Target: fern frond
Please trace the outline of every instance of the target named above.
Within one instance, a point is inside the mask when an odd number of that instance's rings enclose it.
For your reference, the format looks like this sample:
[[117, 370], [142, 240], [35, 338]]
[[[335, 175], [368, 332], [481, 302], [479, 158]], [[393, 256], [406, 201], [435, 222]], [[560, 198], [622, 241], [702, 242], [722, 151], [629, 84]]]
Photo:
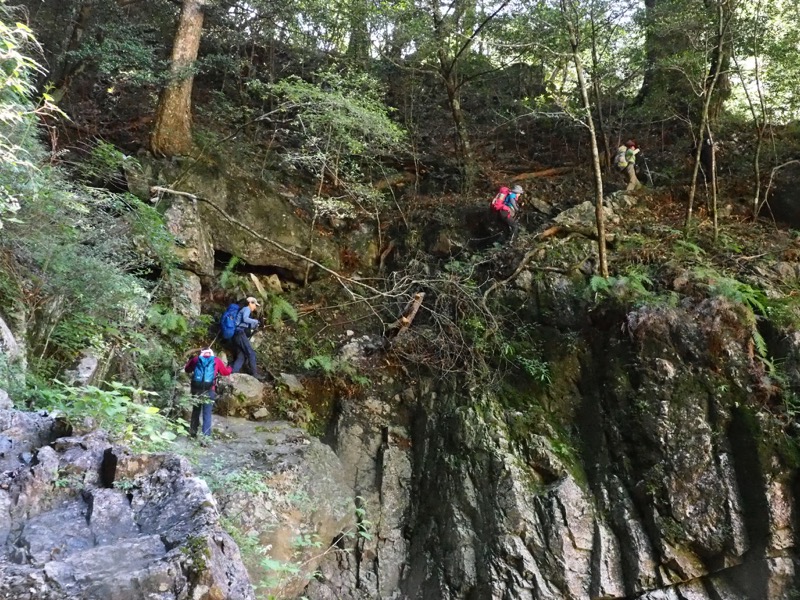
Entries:
[[284, 316], [288, 317], [293, 322], [297, 322], [299, 317], [297, 310], [286, 300], [278, 296], [273, 296], [270, 300], [271, 304], [270, 321], [273, 326], [277, 326], [282, 321]]
[[766, 359], [768, 355], [768, 350], [766, 342], [764, 338], [756, 328], [753, 328], [752, 337], [757, 354], [762, 358]]

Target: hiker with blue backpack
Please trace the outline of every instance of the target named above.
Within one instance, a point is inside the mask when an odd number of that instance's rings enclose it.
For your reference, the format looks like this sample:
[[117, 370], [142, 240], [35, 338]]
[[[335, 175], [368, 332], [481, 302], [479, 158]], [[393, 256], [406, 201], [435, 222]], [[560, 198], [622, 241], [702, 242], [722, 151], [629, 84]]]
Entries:
[[[236, 357], [232, 366], [233, 373], [239, 373], [246, 362], [253, 377], [261, 378], [256, 365], [256, 355], [249, 339], [259, 325], [259, 321], [251, 316], [260, 305], [256, 298], [251, 296], [246, 299], [246, 304], [240, 308], [235, 304], [230, 305], [221, 318], [221, 331], [223, 339], [229, 339], [236, 354]], [[232, 315], [235, 310], [235, 317]]]
[[516, 185], [510, 190], [506, 187], [501, 187], [491, 203], [491, 208], [498, 221], [507, 227], [510, 235], [508, 239], [509, 243], [513, 241], [518, 231], [519, 197], [524, 193], [523, 189], [520, 185]]
[[184, 367], [185, 372], [191, 373], [190, 393], [198, 399], [193, 407], [190, 424], [189, 432], [192, 437], [196, 437], [200, 423], [200, 417], [202, 412], [202, 432], [204, 436], [211, 436], [212, 406], [216, 398], [216, 380], [218, 376], [226, 376], [232, 374], [232, 369], [216, 356], [211, 348], [203, 348], [198, 356], [191, 358]]

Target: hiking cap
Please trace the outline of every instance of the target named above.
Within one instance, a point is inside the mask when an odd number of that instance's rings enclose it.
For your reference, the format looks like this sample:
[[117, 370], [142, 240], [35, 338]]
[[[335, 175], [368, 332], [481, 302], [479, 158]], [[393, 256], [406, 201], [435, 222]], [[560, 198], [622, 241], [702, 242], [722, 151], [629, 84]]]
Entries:
[[212, 349], [210, 348], [203, 348], [200, 353], [201, 356], [206, 357], [213, 357], [214, 353]]
[[252, 303], [256, 305], [255, 306], [259, 307], [261, 305], [260, 304], [256, 298], [251, 296], [252, 297], [247, 297], [246, 300], [248, 304]]
[[523, 188], [519, 185], [515, 185], [512, 190], [513, 193], [520, 194], [524, 193], [524, 192]]

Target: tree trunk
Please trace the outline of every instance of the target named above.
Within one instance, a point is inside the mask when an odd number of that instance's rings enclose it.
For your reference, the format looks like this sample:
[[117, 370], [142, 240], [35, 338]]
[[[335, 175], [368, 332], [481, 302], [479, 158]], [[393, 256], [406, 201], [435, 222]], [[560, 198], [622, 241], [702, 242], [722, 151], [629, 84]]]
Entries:
[[459, 84], [455, 75], [452, 71], [445, 79], [445, 86], [447, 91], [448, 101], [450, 107], [455, 129], [456, 137], [456, 154], [461, 165], [464, 181], [464, 188], [469, 190], [474, 182], [477, 171], [473, 156], [467, 127], [460, 101]]
[[655, 86], [656, 75], [660, 42], [655, 32], [657, 28], [656, 23], [655, 9], [657, 0], [644, 0], [645, 12], [645, 61], [643, 78], [641, 87], [636, 99], [636, 104], [641, 104], [648, 97]]
[[86, 0], [78, 8], [75, 19], [71, 22], [72, 30], [67, 43], [64, 47], [63, 51], [55, 62], [56, 65], [51, 76], [54, 82], [54, 90], [52, 95], [55, 102], [60, 102], [66, 93], [72, 76], [82, 68], [84, 62], [71, 60], [70, 55], [78, 49], [88, 25], [92, 13], [93, 1]]
[[350, 13], [349, 17], [350, 25], [350, 33], [346, 56], [353, 65], [366, 68], [370, 55], [370, 37], [367, 20], [369, 12], [369, 6], [365, 0], [352, 0], [350, 3]]
[[[697, 177], [700, 165], [702, 147], [708, 125], [710, 110], [715, 87], [721, 74], [720, 69], [712, 69], [704, 82], [704, 101], [698, 131], [698, 142], [694, 165], [684, 228], [688, 230], [692, 218], [693, 204], [697, 186]], [[726, 0], [718, 0], [717, 5], [718, 9], [717, 32], [716, 38], [717, 46], [722, 44], [727, 32], [731, 13], [722, 7]], [[717, 236], [717, 225], [716, 214], [714, 214], [714, 235]]]
[[602, 107], [602, 91], [600, 85], [599, 60], [597, 50], [597, 30], [593, 11], [591, 17], [591, 30], [592, 80], [595, 97], [599, 130], [603, 147], [603, 151], [604, 161], [600, 164], [605, 164], [607, 168], [607, 173], [611, 173], [612, 163], [612, 155], [606, 130]]
[[[709, 83], [714, 78], [716, 82], [712, 89], [716, 90], [709, 107], [709, 118], [712, 122], [716, 122], [723, 108], [724, 104], [731, 96], [731, 86], [729, 73], [731, 63], [732, 43], [730, 36], [729, 27], [719, 31], [717, 43], [712, 53], [708, 77]], [[719, 23], [730, 23], [732, 16], [732, 8], [730, 0], [717, 0], [716, 5], [718, 12]]]
[[592, 151], [593, 165], [593, 170], [595, 178], [595, 209], [598, 250], [598, 265], [601, 276], [607, 278], [609, 274], [606, 254], [606, 239], [604, 223], [603, 202], [603, 189], [602, 172], [596, 134], [589, 95], [583, 71], [582, 63], [579, 52], [578, 29], [577, 25], [571, 20], [570, 11], [567, 6], [567, 0], [561, 0], [561, 10], [566, 23], [572, 50], [572, 55], [584, 107], [585, 115], [590, 133], [590, 143]]
[[208, 0], [183, 0], [181, 13], [171, 55], [170, 80], [161, 95], [157, 106], [154, 129], [150, 141], [151, 149], [155, 155], [170, 156], [189, 154], [192, 146], [191, 127], [191, 99], [193, 80], [193, 66], [198, 54], [204, 16], [203, 8]]

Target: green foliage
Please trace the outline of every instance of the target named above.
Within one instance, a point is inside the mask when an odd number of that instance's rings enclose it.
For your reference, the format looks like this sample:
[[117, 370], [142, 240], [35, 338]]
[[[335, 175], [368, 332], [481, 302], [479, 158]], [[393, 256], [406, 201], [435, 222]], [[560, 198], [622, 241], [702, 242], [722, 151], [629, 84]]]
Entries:
[[118, 479], [113, 482], [113, 488], [127, 493], [138, 487], [137, 482], [130, 479], [124, 478], [122, 479]]
[[273, 294], [268, 298], [269, 308], [269, 320], [271, 325], [277, 328], [281, 326], [285, 317], [295, 323], [299, 320], [299, 315], [296, 309], [285, 299], [280, 296]]
[[103, 182], [109, 182], [118, 181], [123, 167], [127, 165], [131, 168], [141, 168], [139, 163], [136, 159], [125, 154], [114, 145], [99, 139], [92, 148], [88, 157], [77, 164], [77, 171], [81, 177], [90, 182], [98, 181]]
[[185, 317], [177, 313], [171, 308], [158, 305], [155, 305], [150, 307], [147, 313], [147, 320], [149, 325], [165, 336], [173, 335], [184, 336], [189, 330], [189, 323]]
[[[58, 112], [48, 95], [43, 95], [43, 103], [38, 109], [33, 106], [35, 90], [33, 78], [44, 73], [43, 67], [29, 56], [30, 52], [38, 51], [39, 47], [31, 30], [22, 23], [8, 24], [11, 15], [4, 3], [0, 1], [0, 162], [7, 170], [16, 172], [34, 168], [30, 151], [26, 147], [35, 115]], [[4, 221], [19, 222], [13, 217], [20, 210], [25, 193], [8, 185], [0, 177], [0, 230]]]
[[610, 300], [625, 304], [641, 304], [654, 301], [657, 297], [651, 290], [653, 283], [645, 270], [640, 267], [636, 266], [631, 268], [623, 275], [604, 278], [594, 275], [589, 282], [588, 290], [595, 301]]
[[550, 384], [551, 380], [549, 364], [537, 357], [528, 357], [520, 356], [516, 358], [520, 365], [529, 376], [536, 381], [543, 384]]
[[[10, 196], [27, 199], [18, 210], [16, 222], [8, 222], [0, 242], [2, 306], [11, 313], [25, 306], [28, 326], [26, 336], [30, 374], [33, 381], [57, 378], [86, 348], [105, 358], [105, 367], [118, 368], [122, 381], [171, 393], [176, 371], [175, 359], [180, 347], [197, 330], [168, 308], [150, 306], [155, 301], [173, 294], [172, 272], [176, 263], [173, 238], [154, 208], [129, 194], [118, 194], [69, 182], [61, 171], [40, 160], [38, 168], [26, 163], [0, 162], [0, 189]], [[101, 174], [118, 167], [118, 160], [128, 160], [107, 143], [97, 146], [97, 163], [90, 163], [87, 173]], [[19, 137], [20, 144], [27, 146], [29, 156], [45, 156], [32, 129]]]
[[348, 361], [339, 357], [335, 357], [323, 354], [314, 356], [303, 361], [302, 365], [304, 369], [310, 370], [319, 369], [326, 378], [334, 379], [338, 377], [344, 377], [348, 378], [355, 383], [361, 385], [367, 385], [370, 381], [359, 374], [357, 368]]
[[205, 537], [201, 536], [193, 536], [188, 538], [184, 544], [180, 549], [186, 558], [187, 565], [191, 571], [197, 574], [201, 574], [206, 571], [208, 565], [208, 561], [211, 557], [211, 551]]
[[224, 473], [217, 473], [209, 477], [209, 486], [213, 491], [220, 490], [224, 490], [227, 492], [244, 492], [248, 494], [270, 494], [270, 488], [267, 484], [263, 473], [247, 468], [244, 468]]
[[84, 35], [78, 47], [66, 53], [65, 59], [72, 64], [80, 64], [92, 68], [98, 79], [105, 83], [105, 93], [111, 98], [125, 87], [161, 85], [165, 80], [166, 61], [158, 60], [157, 53], [164, 41], [161, 32], [145, 19], [138, 21], [125, 14], [114, 4], [103, 7], [106, 12], [104, 21], [92, 23], [97, 27], [101, 27], [102, 31], [95, 29], [93, 33]]
[[56, 489], [68, 489], [79, 490], [84, 487], [83, 477], [79, 474], [75, 473], [66, 473], [60, 469], [57, 477], [53, 484]]
[[228, 262], [220, 275], [220, 287], [230, 293], [235, 297], [245, 296], [250, 284], [248, 278], [239, 274], [235, 271], [236, 267], [244, 262], [240, 257], [233, 256]]
[[764, 291], [751, 285], [720, 273], [711, 267], [696, 267], [692, 272], [692, 276], [704, 284], [710, 294], [724, 297], [742, 306], [745, 310], [745, 315], [751, 328], [752, 339], [758, 357], [763, 361], [768, 361], [768, 348], [765, 340], [757, 328], [757, 322], [759, 318], [768, 316], [770, 300]]
[[185, 423], [170, 421], [162, 415], [157, 407], [142, 402], [155, 394], [112, 381], [107, 390], [94, 386], [74, 387], [57, 382], [59, 387], [40, 389], [34, 398], [35, 407], [55, 412], [65, 418], [68, 422], [78, 424], [88, 418], [93, 420], [98, 427], [108, 431], [113, 438], [128, 445], [135, 451], [157, 451], [166, 449], [178, 436], [186, 433]]
[[673, 251], [676, 257], [683, 259], [681, 260], [695, 259], [700, 257], [706, 255], [706, 251], [696, 244], [686, 239], [677, 239], [675, 241]]
[[279, 111], [288, 121], [289, 132], [297, 149], [286, 153], [285, 158], [293, 167], [305, 169], [319, 180], [320, 184], [326, 179], [346, 192], [347, 202], [320, 196], [314, 198], [317, 215], [334, 214], [340, 216], [352, 216], [356, 207], [366, 211], [363, 205], [371, 206], [379, 201], [380, 197], [373, 188], [362, 183], [366, 172], [380, 156], [398, 151], [403, 147], [404, 133], [389, 117], [389, 110], [380, 98], [380, 84], [363, 73], [316, 72], [313, 84], [298, 77], [289, 77], [275, 84], [264, 87], [256, 81], [249, 83], [251, 91], [264, 96], [275, 95], [281, 100]]
[[734, 278], [723, 275], [711, 268], [699, 268], [694, 271], [693, 275], [707, 283], [709, 293], [722, 296], [745, 306], [752, 312], [761, 315], [767, 315], [767, 305], [769, 301], [764, 291]]

